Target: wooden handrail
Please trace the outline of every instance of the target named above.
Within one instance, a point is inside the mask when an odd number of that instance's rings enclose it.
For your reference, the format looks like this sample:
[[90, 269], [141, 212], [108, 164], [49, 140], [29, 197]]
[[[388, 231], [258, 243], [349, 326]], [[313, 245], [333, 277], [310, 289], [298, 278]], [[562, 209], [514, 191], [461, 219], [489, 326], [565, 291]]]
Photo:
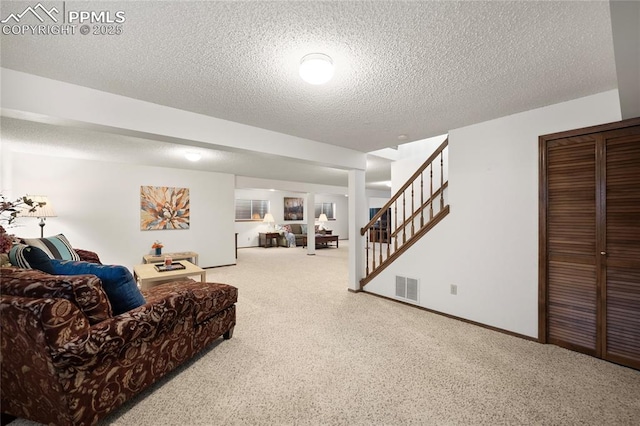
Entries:
[[[448, 137], [441, 144], [378, 212], [373, 216], [368, 224], [360, 230], [362, 236], [366, 235], [366, 267], [365, 276], [360, 282], [361, 288], [388, 266], [446, 216], [450, 210], [449, 205], [445, 203], [445, 191], [448, 187], [448, 181], [444, 181], [444, 151], [448, 146]], [[434, 189], [434, 169], [439, 166], [439, 181]], [[439, 199], [439, 207], [434, 215], [434, 203]], [[419, 186], [419, 196], [416, 201], [416, 186]], [[384, 223], [382, 219], [386, 214], [387, 219]], [[419, 207], [414, 206], [417, 200]], [[379, 220], [379, 226], [375, 227]]]
[[405, 183], [396, 193], [373, 217], [368, 224], [363, 227], [360, 231], [362, 236], [366, 233], [368, 229], [372, 227], [377, 220], [383, 215], [404, 192], [424, 171], [448, 145], [448, 137], [409, 179]]
[[386, 259], [383, 264], [380, 265], [360, 280], [360, 289], [361, 289], [403, 253], [407, 250], [425, 234], [444, 218], [444, 217], [448, 215], [450, 211], [449, 204], [444, 209], [440, 211], [423, 227], [411, 238], [397, 250]]
[[441, 192], [445, 190], [448, 186], [448, 181], [446, 181], [441, 187], [436, 190], [430, 198], [426, 201], [408, 218], [405, 221], [402, 225], [397, 227], [390, 235], [390, 237], [395, 237], [401, 229], [405, 227], [407, 223], [411, 222], [419, 216], [420, 212], [427, 208], [437, 197], [439, 197]]

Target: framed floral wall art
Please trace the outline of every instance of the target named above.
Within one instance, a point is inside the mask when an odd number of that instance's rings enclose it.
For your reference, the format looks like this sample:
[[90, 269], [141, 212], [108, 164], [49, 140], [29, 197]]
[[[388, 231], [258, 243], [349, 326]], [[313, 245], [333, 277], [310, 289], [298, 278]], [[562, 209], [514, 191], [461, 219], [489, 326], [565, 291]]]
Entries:
[[158, 230], [189, 229], [190, 225], [190, 201], [188, 188], [141, 186], [140, 193], [140, 230]]

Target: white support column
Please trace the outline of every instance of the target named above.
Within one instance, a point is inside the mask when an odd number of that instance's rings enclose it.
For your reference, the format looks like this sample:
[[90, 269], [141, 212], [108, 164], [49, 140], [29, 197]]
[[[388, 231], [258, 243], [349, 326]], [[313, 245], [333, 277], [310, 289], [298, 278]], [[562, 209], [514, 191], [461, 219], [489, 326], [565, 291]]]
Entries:
[[362, 170], [357, 170], [351, 169], [348, 174], [349, 214], [349, 245], [348, 262], [349, 266], [348, 285], [349, 290], [360, 291], [360, 281], [364, 275], [364, 256], [365, 242], [364, 237], [360, 235], [360, 229], [367, 223], [368, 211], [366, 200], [365, 187], [365, 172]]
[[305, 207], [306, 211], [307, 235], [307, 255], [315, 255], [315, 193], [307, 193], [306, 198], [306, 205]]

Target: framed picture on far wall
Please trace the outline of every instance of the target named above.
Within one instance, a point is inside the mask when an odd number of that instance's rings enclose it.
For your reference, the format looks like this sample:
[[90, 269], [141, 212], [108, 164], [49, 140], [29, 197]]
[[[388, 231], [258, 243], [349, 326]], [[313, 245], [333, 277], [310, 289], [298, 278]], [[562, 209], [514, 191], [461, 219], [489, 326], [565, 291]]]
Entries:
[[304, 198], [284, 197], [284, 221], [300, 220], [304, 219]]

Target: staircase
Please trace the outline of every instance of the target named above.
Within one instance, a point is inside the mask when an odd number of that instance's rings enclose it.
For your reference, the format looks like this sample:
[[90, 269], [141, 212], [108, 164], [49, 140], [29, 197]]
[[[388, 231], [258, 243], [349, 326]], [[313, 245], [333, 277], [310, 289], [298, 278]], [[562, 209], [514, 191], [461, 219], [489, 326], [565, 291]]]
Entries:
[[424, 163], [377, 213], [373, 216], [368, 224], [360, 230], [362, 236], [366, 236], [366, 269], [364, 278], [359, 281], [361, 289], [431, 229], [449, 213], [449, 205], [445, 202], [449, 180], [445, 180], [445, 156], [448, 156], [448, 139], [446, 139]]

